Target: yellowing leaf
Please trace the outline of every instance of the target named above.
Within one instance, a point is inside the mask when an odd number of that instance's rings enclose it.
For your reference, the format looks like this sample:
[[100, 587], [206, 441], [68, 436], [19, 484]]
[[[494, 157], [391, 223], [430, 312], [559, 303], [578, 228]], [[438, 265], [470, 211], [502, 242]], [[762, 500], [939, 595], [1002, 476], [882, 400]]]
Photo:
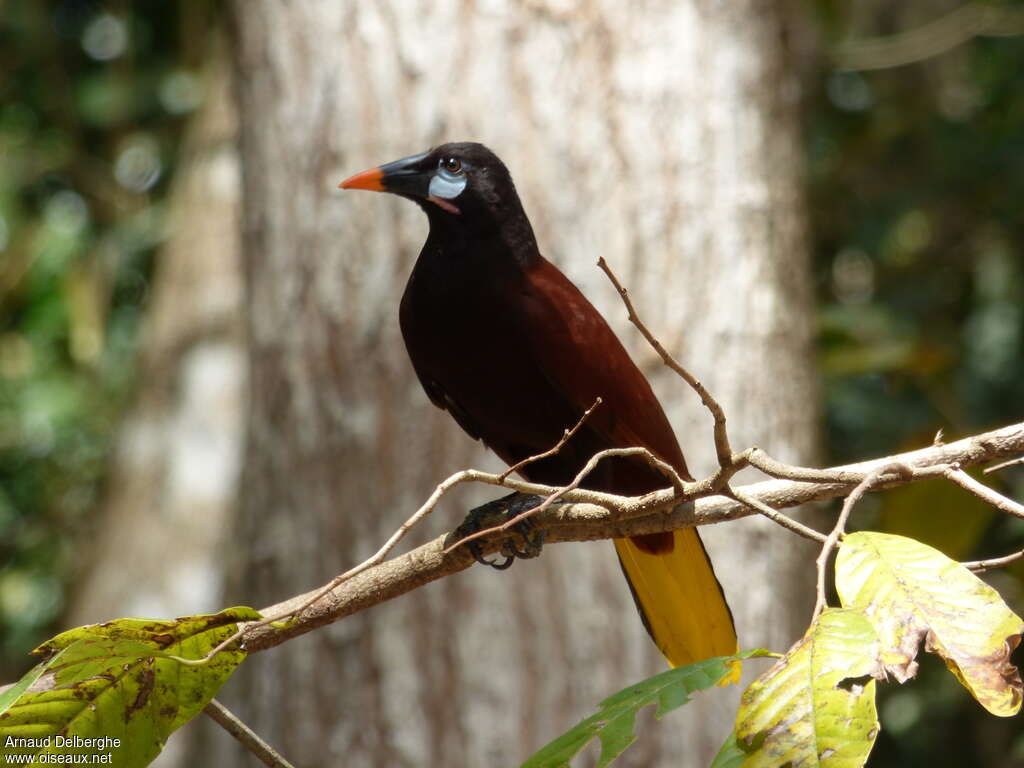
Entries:
[[843, 605], [862, 608], [874, 625], [879, 637], [883, 667], [902, 682], [916, 674], [916, 654], [923, 638], [926, 650], [940, 654], [949, 669], [984, 707], [998, 716], [1010, 716], [1020, 711], [1024, 690], [1019, 671], [1010, 662], [1010, 655], [1019, 643], [1024, 624], [1006, 605], [997, 592], [964, 567], [934, 549], [910, 538], [872, 532], [858, 532], [845, 537], [836, 560], [836, 587]]
[[14, 687], [14, 693], [0, 697], [0, 764], [14, 759], [23, 765], [49, 764], [75, 755], [83, 762], [100, 762], [130, 768], [145, 766], [159, 753], [169, 734], [200, 712], [246, 654], [240, 649], [228, 648], [205, 664], [185, 665], [170, 656], [198, 659], [235, 633], [238, 621], [258, 620], [259, 614], [251, 608], [232, 608], [213, 615], [187, 617], [173, 621], [125, 619], [73, 629], [48, 641], [36, 651], [51, 655]]
[[[860, 610], [827, 609], [785, 656], [757, 680], [743, 693], [736, 723], [736, 740], [740, 748], [749, 754], [742, 763], [743, 768], [758, 768], [827, 766], [831, 768], [858, 768], [865, 764], [878, 731], [875, 697], [878, 643], [873, 627]], [[727, 743], [717, 759], [722, 766], [735, 764], [735, 750]]]

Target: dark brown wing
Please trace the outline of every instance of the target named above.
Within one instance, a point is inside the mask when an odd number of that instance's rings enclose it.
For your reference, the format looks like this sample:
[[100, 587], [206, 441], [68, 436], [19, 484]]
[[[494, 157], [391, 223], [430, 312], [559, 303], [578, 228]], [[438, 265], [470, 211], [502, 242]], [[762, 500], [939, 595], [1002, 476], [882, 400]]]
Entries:
[[[599, 436], [603, 448], [641, 446], [670, 463], [684, 479], [690, 478], [674, 432], [650, 386], [601, 315], [559, 270], [542, 258], [528, 273], [524, 318], [536, 362], [556, 390], [581, 413], [600, 395], [603, 402], [588, 421], [588, 427]], [[647, 630], [673, 666], [737, 651], [737, 641], [731, 613], [696, 529], [687, 529], [614, 541], [619, 560]], [[607, 476], [608, 490], [625, 494], [643, 493], [667, 485], [663, 477], [639, 459], [618, 463]], [[738, 676], [738, 668], [729, 676], [732, 681]]]
[[[605, 448], [638, 446], [646, 448], [670, 464], [686, 479], [690, 479], [680, 447], [670, 424], [648, 381], [634, 363], [603, 317], [570, 280], [542, 256], [526, 274], [526, 301], [522, 302], [524, 330], [538, 367], [561, 396], [580, 415], [600, 396], [603, 404], [589, 417], [588, 427], [600, 436]], [[665, 485], [665, 480], [637, 459], [637, 481], [648, 487], [625, 487], [611, 490], [629, 494], [645, 492]]]

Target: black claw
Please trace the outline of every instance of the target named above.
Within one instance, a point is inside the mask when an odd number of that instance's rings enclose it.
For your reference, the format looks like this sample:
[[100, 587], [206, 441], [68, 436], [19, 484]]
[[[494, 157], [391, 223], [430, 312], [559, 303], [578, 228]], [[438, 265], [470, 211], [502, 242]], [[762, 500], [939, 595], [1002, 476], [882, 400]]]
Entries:
[[504, 570], [510, 567], [515, 557], [506, 557], [505, 562], [500, 563], [495, 560], [488, 559], [484, 556], [481, 548], [475, 539], [465, 545], [469, 550], [477, 563], [491, 567], [500, 570]]
[[[507, 570], [517, 558], [528, 559], [537, 557], [541, 553], [545, 532], [536, 530], [532, 520], [526, 518], [510, 526], [507, 538], [502, 541], [500, 553], [505, 559], [501, 562], [484, 557], [478, 542], [474, 540], [465, 545], [473, 556], [475, 561], [499, 570]], [[495, 527], [537, 506], [542, 500], [538, 497], [514, 493], [500, 499], [493, 501], [471, 510], [464, 521], [453, 534], [456, 541], [485, 529]]]
[[511, 534], [517, 535], [523, 546], [518, 546], [513, 535], [504, 541], [502, 547], [502, 554], [508, 557], [527, 559], [535, 558], [541, 553], [544, 539], [544, 531], [535, 531], [535, 525], [529, 517], [519, 521], [509, 529]]
[[488, 565], [493, 568], [500, 571], [508, 569], [512, 565], [515, 560], [515, 557], [506, 555], [505, 561], [501, 563], [497, 563], [496, 561], [483, 561]]
[[466, 543], [466, 547], [470, 552], [477, 563], [488, 565], [491, 563], [483, 556], [482, 550], [476, 540]]

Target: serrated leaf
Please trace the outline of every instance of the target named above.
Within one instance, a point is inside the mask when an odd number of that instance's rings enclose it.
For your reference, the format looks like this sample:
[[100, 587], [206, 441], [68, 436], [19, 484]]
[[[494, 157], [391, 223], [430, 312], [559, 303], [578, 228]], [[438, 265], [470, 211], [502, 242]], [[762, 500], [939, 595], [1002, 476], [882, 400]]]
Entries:
[[[878, 731], [874, 677], [879, 671], [877, 660], [878, 645], [874, 630], [861, 611], [846, 609], [827, 609], [790, 650], [743, 693], [736, 723], [737, 744], [747, 753], [742, 768], [765, 768], [786, 765], [796, 768], [819, 766], [831, 768], [851, 768], [865, 764]], [[730, 756], [724, 746], [721, 754], [724, 760]]]
[[251, 608], [232, 608], [213, 615], [186, 617], [172, 621], [125, 619], [70, 630], [41, 645], [35, 652], [52, 655], [18, 683], [19, 695], [0, 715], [0, 755], [34, 756], [30, 766], [52, 761], [51, 755], [81, 755], [128, 768], [147, 765], [160, 751], [169, 734], [200, 712], [245, 656], [245, 651], [227, 649], [203, 665], [184, 665], [169, 656], [199, 659], [236, 631], [238, 621], [258, 620], [259, 614]]
[[622, 690], [600, 703], [600, 710], [545, 746], [523, 763], [522, 768], [568, 768], [570, 760], [596, 736], [601, 742], [601, 752], [597, 768], [605, 768], [636, 739], [635, 722], [637, 713], [643, 706], [657, 704], [656, 717], [660, 719], [664, 715], [688, 702], [689, 694], [718, 685], [734, 674], [734, 663], [744, 659], [774, 655], [763, 649], [758, 649], [724, 657], [716, 657], [665, 671]]
[[836, 587], [843, 605], [861, 607], [875, 626], [881, 645], [881, 659], [885, 669], [902, 682], [916, 674], [916, 654], [923, 638], [926, 649], [941, 656], [949, 669], [982, 705], [995, 715], [1010, 716], [1020, 712], [1024, 690], [1019, 671], [1010, 661], [1010, 656], [1021, 640], [1024, 624], [1009, 608], [996, 591], [964, 567], [933, 548], [909, 538], [874, 532], [858, 532], [845, 537], [836, 560]]

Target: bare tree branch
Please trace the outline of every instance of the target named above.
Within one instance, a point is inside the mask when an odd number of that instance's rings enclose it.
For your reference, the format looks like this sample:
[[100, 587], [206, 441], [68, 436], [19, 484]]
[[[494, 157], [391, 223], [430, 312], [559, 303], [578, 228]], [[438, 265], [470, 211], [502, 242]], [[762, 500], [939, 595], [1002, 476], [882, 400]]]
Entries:
[[253, 731], [241, 720], [216, 699], [212, 699], [203, 711], [266, 765], [272, 768], [295, 768], [290, 763]]
[[[774, 510], [844, 496], [860, 484], [864, 491], [889, 488], [922, 478], [944, 475], [952, 469], [1000, 460], [1024, 453], [1024, 422], [952, 442], [870, 461], [820, 470], [793, 467], [792, 475], [804, 478], [818, 475], [827, 479], [820, 481], [777, 479], [755, 483], [731, 490], [743, 502], [722, 496], [696, 497], [706, 490], [706, 482], [685, 483], [683, 497], [672, 487], [639, 497], [623, 497], [576, 488], [565, 492], [564, 502], [553, 505], [533, 520], [538, 529], [545, 530], [547, 543], [627, 537], [728, 521], [760, 512], [763, 505]], [[465, 547], [444, 552], [451, 539], [449, 533], [388, 561], [361, 569], [352, 569], [353, 576], [344, 581], [332, 580], [333, 588], [322, 587], [261, 610], [266, 617], [295, 616], [289, 622], [249, 622], [240, 628], [240, 645], [250, 653], [268, 649], [295, 637], [411, 591], [427, 583], [468, 568], [475, 560]], [[463, 482], [481, 482], [545, 497], [564, 489], [522, 482], [496, 474], [467, 470], [448, 478], [422, 508], [431, 507], [447, 488]], [[965, 563], [966, 567], [980, 571], [1024, 559], [1024, 551], [999, 558]], [[500, 538], [481, 540], [479, 545], [484, 555], [500, 550]], [[845, 506], [847, 516], [856, 500], [856, 494]], [[786, 466], [774, 462], [773, 471]]]
[[[564, 503], [553, 505], [533, 520], [538, 529], [545, 530], [547, 543], [626, 537], [728, 521], [752, 514], [755, 510], [733, 499], [718, 496], [697, 499], [692, 507], [671, 488], [638, 497], [621, 497], [577, 488], [565, 493]], [[358, 573], [304, 609], [286, 626], [245, 626], [242, 642], [248, 651], [259, 651], [403, 594], [425, 584], [469, 567], [475, 560], [463, 547], [444, 553], [450, 537], [442, 536], [409, 552]], [[950, 465], [969, 466], [1010, 457], [1024, 451], [1024, 422], [958, 441], [867, 462], [831, 468], [829, 477], [855, 478], [859, 482], [872, 473], [879, 473], [871, 489], [875, 490], [902, 485], [915, 477], [943, 474]], [[843, 496], [851, 491], [851, 483], [826, 481], [816, 482], [775, 479], [739, 487], [736, 492], [776, 509]], [[458, 475], [463, 480], [505, 485], [524, 493], [547, 497], [559, 489], [507, 479], [499, 484], [499, 475], [470, 470]], [[263, 609], [265, 615], [287, 615], [301, 607], [320, 589]], [[499, 550], [501, 542], [495, 538], [479, 541], [485, 555]], [[914, 470], [910, 476], [891, 470], [894, 462]], [[696, 483], [684, 486], [688, 493], [703, 484]]]
[[[445, 550], [446, 554], [460, 546], [499, 533], [507, 531], [515, 525], [544, 511], [552, 505], [578, 488], [583, 481], [604, 458], [638, 456], [642, 458], [657, 471], [663, 474], [670, 482], [678, 499], [695, 498], [699, 492], [692, 490], [687, 494], [686, 485], [672, 466], [657, 457], [646, 449], [639, 447], [624, 448], [607, 449], [594, 455], [578, 473], [570, 484], [551, 493], [536, 506], [521, 513], [497, 526], [476, 532], [452, 543]], [[508, 473], [502, 473], [498, 479], [505, 479]]]

